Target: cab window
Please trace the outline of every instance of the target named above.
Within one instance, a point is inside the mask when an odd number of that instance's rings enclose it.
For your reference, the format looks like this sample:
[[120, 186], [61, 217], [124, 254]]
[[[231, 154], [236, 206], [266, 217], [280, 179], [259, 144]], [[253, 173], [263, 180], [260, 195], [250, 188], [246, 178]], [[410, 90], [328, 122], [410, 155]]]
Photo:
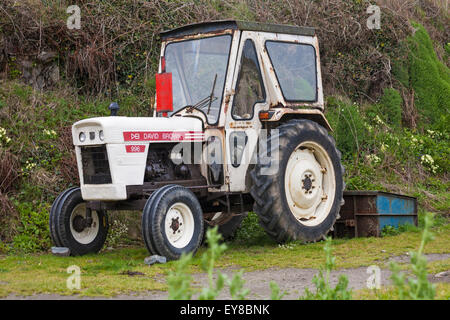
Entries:
[[315, 49], [312, 45], [296, 43], [275, 41], [266, 41], [266, 47], [285, 100], [291, 102], [313, 102], [317, 101], [317, 79], [316, 56]]
[[233, 119], [238, 120], [247, 120], [252, 118], [254, 105], [259, 102], [264, 102], [266, 97], [260, 69], [256, 52], [255, 46], [252, 40], [247, 39], [244, 44], [241, 59], [240, 69], [236, 86], [234, 101], [233, 100], [232, 115]]

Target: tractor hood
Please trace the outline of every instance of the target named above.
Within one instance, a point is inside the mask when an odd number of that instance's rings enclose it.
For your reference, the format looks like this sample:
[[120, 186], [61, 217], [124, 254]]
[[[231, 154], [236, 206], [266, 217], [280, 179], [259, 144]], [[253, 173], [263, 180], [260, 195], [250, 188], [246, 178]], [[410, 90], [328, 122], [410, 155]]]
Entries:
[[134, 142], [140, 143], [159, 142], [203, 141], [203, 125], [202, 121], [196, 118], [188, 117], [172, 117], [168, 118], [160, 117], [115, 117], [100, 117], [87, 119], [76, 122], [72, 127], [72, 133], [74, 145], [79, 146], [85, 145], [112, 144], [120, 144]]

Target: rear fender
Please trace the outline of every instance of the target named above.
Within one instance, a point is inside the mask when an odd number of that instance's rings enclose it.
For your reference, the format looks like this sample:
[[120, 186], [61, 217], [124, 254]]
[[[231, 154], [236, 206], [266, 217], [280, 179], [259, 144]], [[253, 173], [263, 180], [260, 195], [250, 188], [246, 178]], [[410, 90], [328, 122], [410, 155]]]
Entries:
[[325, 128], [329, 131], [333, 131], [333, 130], [324, 115], [323, 112], [317, 109], [296, 109], [284, 107], [279, 108], [272, 108], [269, 110], [263, 112], [269, 112], [269, 116], [268, 119], [261, 119], [262, 123], [270, 124], [278, 126], [278, 124], [286, 122], [292, 119], [305, 119], [313, 121], [317, 123]]

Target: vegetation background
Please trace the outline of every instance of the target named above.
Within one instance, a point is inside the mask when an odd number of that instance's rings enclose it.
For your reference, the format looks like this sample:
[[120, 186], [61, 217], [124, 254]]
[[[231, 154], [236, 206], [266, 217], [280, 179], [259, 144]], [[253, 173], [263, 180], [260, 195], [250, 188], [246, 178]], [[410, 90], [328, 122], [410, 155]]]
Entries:
[[[347, 188], [355, 190], [384, 190], [418, 197], [420, 214], [431, 210], [448, 221], [450, 204], [449, 182], [450, 152], [449, 114], [450, 98], [450, 18], [447, 1], [417, 0], [269, 0], [172, 0], [82, 0], [78, 1], [48, 0], [3, 0], [0, 4], [0, 253], [46, 251], [51, 245], [48, 230], [48, 211], [53, 200], [63, 190], [78, 183], [78, 179], [70, 131], [72, 123], [83, 118], [108, 114], [107, 107], [111, 101], [119, 101], [122, 115], [147, 116], [151, 114], [151, 102], [155, 92], [154, 76], [158, 64], [160, 31], [196, 22], [227, 19], [236, 19], [316, 27], [319, 39], [325, 95], [327, 99], [326, 112], [339, 148], [343, 153]], [[124, 226], [135, 223], [135, 217], [118, 217], [113, 224], [110, 246], [132, 238], [139, 238], [139, 232]], [[381, 29], [368, 30], [366, 23], [369, 15], [366, 10], [372, 3], [381, 6]], [[81, 9], [81, 30], [67, 29], [67, 6], [77, 4]], [[258, 235], [256, 219], [250, 214], [237, 238], [244, 239]]]

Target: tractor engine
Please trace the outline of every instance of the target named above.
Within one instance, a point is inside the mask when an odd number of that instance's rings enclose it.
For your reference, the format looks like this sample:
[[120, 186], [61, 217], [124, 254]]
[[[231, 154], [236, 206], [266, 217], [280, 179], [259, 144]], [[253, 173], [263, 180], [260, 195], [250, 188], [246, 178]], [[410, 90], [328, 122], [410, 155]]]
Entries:
[[172, 150], [178, 143], [201, 143], [203, 139], [202, 125], [200, 120], [192, 118], [169, 118], [157, 117], [141, 118], [119, 117], [102, 117], [79, 121], [73, 125], [72, 131], [76, 154], [83, 199], [92, 201], [97, 200], [115, 201], [128, 199], [133, 193], [133, 186], [141, 186], [146, 182], [162, 182], [195, 179], [201, 178], [199, 165], [191, 163], [176, 163], [172, 158], [180, 156], [172, 154]]

